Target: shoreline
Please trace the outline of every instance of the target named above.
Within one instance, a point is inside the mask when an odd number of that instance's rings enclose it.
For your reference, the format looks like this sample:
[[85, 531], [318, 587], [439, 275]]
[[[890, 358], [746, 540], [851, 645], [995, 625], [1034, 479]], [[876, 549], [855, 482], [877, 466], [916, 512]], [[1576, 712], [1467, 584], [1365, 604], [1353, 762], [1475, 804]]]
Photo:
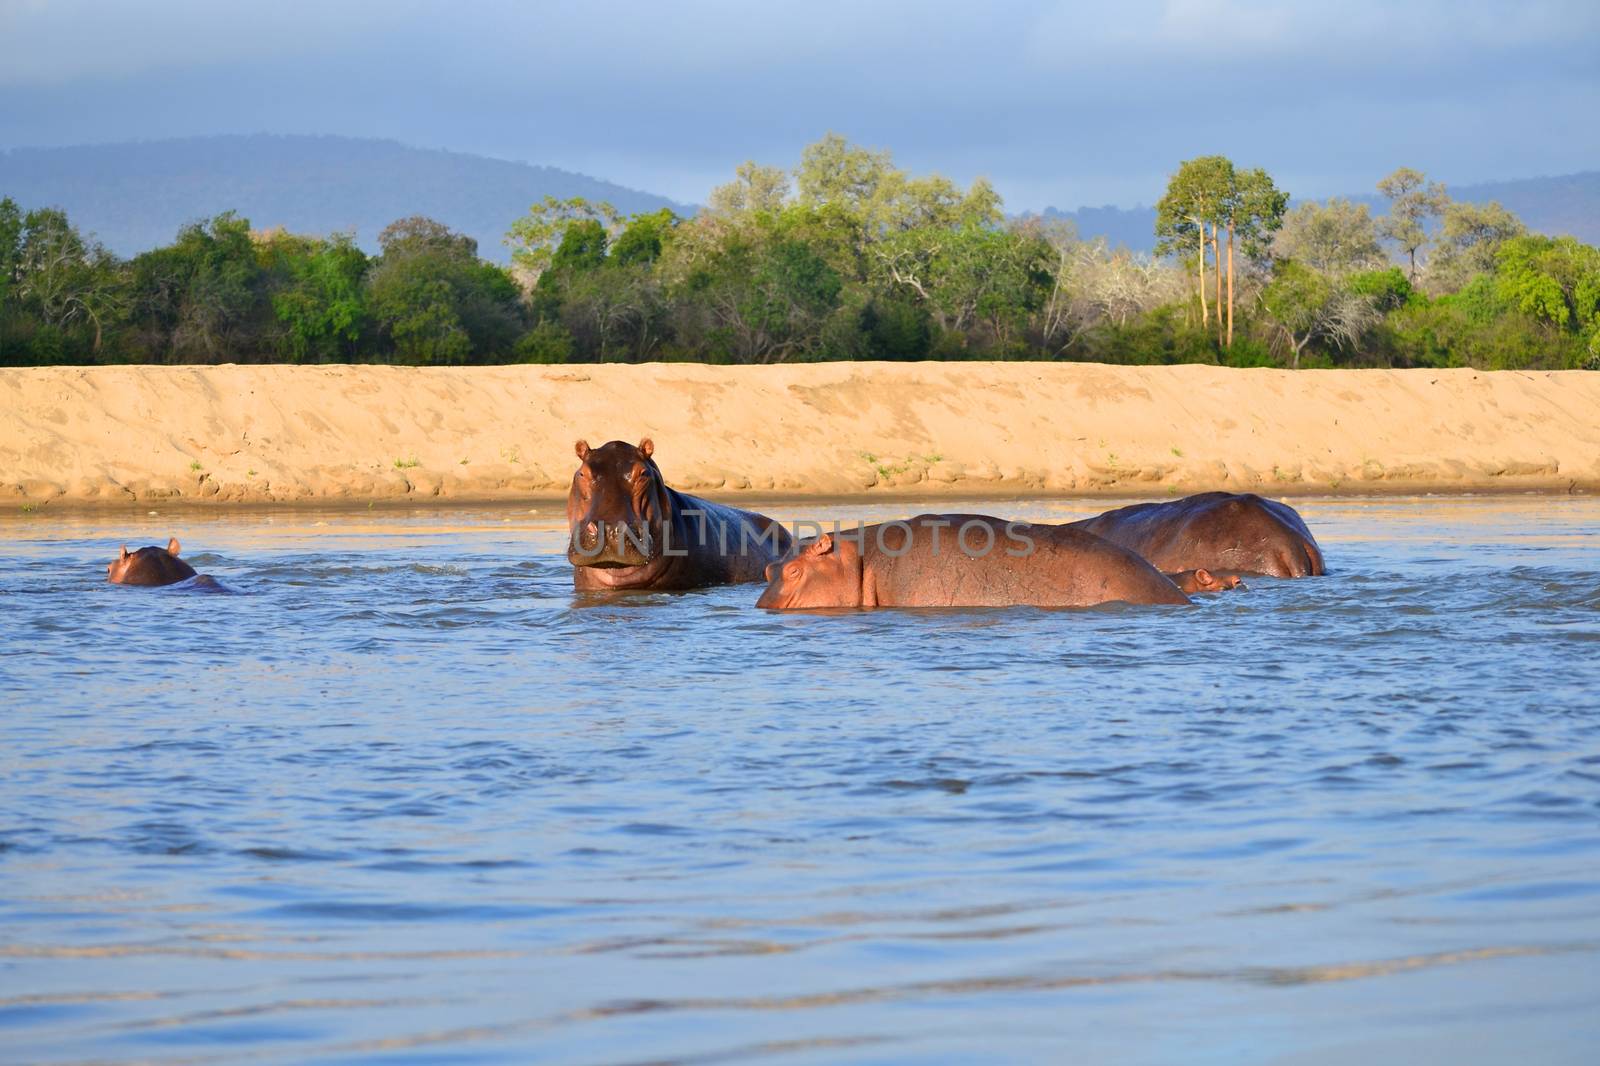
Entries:
[[[111, 514], [328, 514], [337, 515], [464, 510], [516, 513], [533, 506], [564, 522], [565, 494], [532, 493], [523, 495], [483, 496], [401, 496], [369, 499], [329, 498], [214, 500], [180, 496], [157, 499], [75, 499], [64, 496], [46, 500], [11, 502], [0, 514], [87, 516]], [[1087, 491], [1015, 492], [972, 489], [948, 491], [876, 491], [847, 494], [699, 491], [688, 494], [717, 503], [763, 512], [803, 502], [818, 507], [889, 505], [903, 503], [1013, 502], [1030, 505], [1077, 501], [1103, 501], [1106, 509], [1138, 502], [1158, 502], [1192, 494], [1188, 491]], [[1521, 482], [1515, 485], [1435, 489], [1398, 484], [1333, 491], [1305, 485], [1297, 491], [1271, 486], [1217, 490], [1196, 487], [1192, 492], [1221, 491], [1253, 492], [1266, 498], [1294, 502], [1412, 500], [1489, 500], [1515, 498], [1583, 498], [1600, 494], [1600, 486], [1529, 485]]]
[[9, 508], [64, 510], [140, 507], [356, 509], [558, 502], [576, 465], [572, 442], [651, 437], [666, 481], [678, 490], [740, 505], [778, 499], [1165, 498], [1216, 489], [1280, 497], [1591, 493], [1600, 486], [1600, 372], [1444, 370], [1246, 370], [1195, 365], [1129, 367], [1079, 363], [843, 363], [723, 367], [688, 363], [424, 368], [376, 366], [132, 366], [0, 368], [0, 498]]

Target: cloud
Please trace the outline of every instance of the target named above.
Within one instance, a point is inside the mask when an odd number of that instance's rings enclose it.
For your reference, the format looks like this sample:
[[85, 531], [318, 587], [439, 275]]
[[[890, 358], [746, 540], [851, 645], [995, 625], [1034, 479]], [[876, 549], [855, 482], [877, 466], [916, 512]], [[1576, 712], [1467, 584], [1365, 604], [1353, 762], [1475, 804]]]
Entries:
[[1018, 0], [990, 4], [897, 0], [763, 4], [727, 0], [437, 3], [424, 0], [279, 0], [271, 5], [213, 0], [0, 0], [0, 145], [53, 144], [219, 132], [322, 132], [377, 136], [576, 168], [692, 201], [746, 158], [791, 165], [803, 145], [831, 129], [895, 152], [901, 163], [966, 179], [986, 173], [1015, 206], [1151, 200], [1178, 159], [1215, 150], [1293, 177], [1306, 196], [1361, 189], [1402, 161], [1458, 182], [1600, 166], [1593, 145], [1572, 136], [1600, 106], [1600, 4], [1550, 0], [1518, 5], [1440, 0], [1265, 3], [1260, 0], [1125, 0], [1117, 5]]

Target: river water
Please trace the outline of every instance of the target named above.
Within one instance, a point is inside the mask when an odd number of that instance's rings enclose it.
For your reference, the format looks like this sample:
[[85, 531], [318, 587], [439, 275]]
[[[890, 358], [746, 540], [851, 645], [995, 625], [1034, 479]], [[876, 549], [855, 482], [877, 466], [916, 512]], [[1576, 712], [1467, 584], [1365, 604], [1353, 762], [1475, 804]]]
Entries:
[[[1192, 607], [775, 615], [752, 609], [757, 587], [575, 603], [558, 507], [445, 511], [12, 514], [0, 520], [0, 1061], [9, 1063], [1264, 1062], [1594, 1062], [1600, 1043], [1600, 499], [1515, 497], [1300, 502], [1335, 571], [1326, 579], [1255, 583]], [[107, 586], [103, 567], [120, 543], [164, 543], [169, 534], [236, 595]], [[768, 510], [786, 518], [886, 518], [919, 508], [786, 502]], [[1104, 503], [988, 501], [960, 507], [1031, 518], [1088, 514]]]

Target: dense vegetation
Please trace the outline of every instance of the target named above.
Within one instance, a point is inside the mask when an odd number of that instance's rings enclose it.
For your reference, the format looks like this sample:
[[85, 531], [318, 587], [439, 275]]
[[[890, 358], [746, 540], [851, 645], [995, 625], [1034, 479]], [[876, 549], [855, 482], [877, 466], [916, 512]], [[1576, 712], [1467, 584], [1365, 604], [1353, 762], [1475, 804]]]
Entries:
[[965, 190], [938, 176], [917, 177], [894, 167], [891, 157], [830, 137], [808, 148], [793, 173], [747, 162], [692, 219], [664, 210], [621, 217], [608, 204], [549, 197], [510, 227], [511, 270], [482, 260], [475, 241], [424, 217], [401, 219], [381, 232], [379, 254], [371, 257], [346, 236], [314, 237], [256, 230], [230, 212], [182, 228], [173, 244], [123, 260], [84, 238], [59, 209], [23, 211], [0, 199], [0, 363], [289, 361], [435, 364], [673, 360], [752, 363], [828, 359], [1000, 358], [1302, 366], [1600, 367], [1600, 251], [1573, 239], [1534, 236], [1502, 206], [1453, 202], [1442, 187], [1405, 168], [1380, 183], [1388, 213], [1340, 200], [1294, 206], [1267, 173], [1212, 156], [1186, 161], [1176, 171], [1156, 212], [1160, 259], [1081, 240], [1060, 221], [1004, 217], [999, 196], [982, 179]]

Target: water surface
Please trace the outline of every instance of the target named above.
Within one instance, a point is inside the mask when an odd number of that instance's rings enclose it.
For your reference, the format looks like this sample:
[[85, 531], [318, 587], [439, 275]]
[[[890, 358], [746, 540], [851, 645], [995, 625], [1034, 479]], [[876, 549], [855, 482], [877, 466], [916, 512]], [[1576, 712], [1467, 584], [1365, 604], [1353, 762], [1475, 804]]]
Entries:
[[[557, 507], [426, 512], [13, 515], [0, 521], [0, 1061], [22, 1063], [748, 1062], [1593, 1062], [1600, 1025], [1600, 500], [1525, 497], [1303, 502], [1335, 574], [1206, 599], [1198, 607], [774, 615], [753, 610], [755, 587], [575, 603]], [[110, 587], [103, 568], [120, 543], [161, 543], [177, 532], [192, 562], [238, 595]], [[1091, 514], [1099, 504], [989, 501], [962, 508], [1037, 517]], [[885, 518], [918, 508], [786, 504], [784, 518]]]

